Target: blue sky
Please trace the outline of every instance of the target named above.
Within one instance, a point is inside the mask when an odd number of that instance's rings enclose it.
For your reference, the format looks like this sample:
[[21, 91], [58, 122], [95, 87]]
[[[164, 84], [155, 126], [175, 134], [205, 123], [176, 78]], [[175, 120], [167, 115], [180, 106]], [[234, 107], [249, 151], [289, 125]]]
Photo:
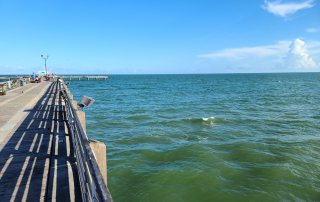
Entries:
[[8, 0], [0, 0], [0, 48], [0, 74], [32, 73], [42, 68], [44, 64], [39, 55], [44, 54], [49, 54], [48, 66], [50, 70], [57, 73], [97, 73], [118, 74], [171, 73], [218, 73], [263, 72], [320, 71], [320, 0], [290, 0], [286, 1], [260, 0], [233, 1], [197, 0], [116, 0], [94, 1], [30, 0], [26, 1]]

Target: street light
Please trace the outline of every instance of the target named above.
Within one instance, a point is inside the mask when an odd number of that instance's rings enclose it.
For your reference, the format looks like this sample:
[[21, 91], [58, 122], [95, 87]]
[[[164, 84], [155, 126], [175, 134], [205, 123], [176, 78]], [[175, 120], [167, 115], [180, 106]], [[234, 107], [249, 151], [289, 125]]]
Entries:
[[45, 63], [45, 65], [46, 77], [48, 74], [47, 69], [46, 62], [49, 57], [48, 55], [41, 55], [41, 58], [44, 59]]

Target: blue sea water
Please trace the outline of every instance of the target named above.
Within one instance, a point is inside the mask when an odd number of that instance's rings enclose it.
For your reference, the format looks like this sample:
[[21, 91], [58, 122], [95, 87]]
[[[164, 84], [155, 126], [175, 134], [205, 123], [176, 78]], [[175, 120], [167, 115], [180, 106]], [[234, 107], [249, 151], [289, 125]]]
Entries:
[[191, 75], [111, 75], [109, 80], [71, 81], [69, 88], [78, 100], [84, 95], [93, 97], [96, 101], [90, 108], [86, 109], [88, 136], [106, 143], [108, 151], [108, 186], [115, 201], [121, 202], [138, 201], [154, 202], [159, 201], [167, 202], [236, 201], [320, 201], [320, 73], [282, 73], [280, 74], [225, 74]]
[[8, 79], [0, 79], [0, 82], [4, 82], [8, 81]]

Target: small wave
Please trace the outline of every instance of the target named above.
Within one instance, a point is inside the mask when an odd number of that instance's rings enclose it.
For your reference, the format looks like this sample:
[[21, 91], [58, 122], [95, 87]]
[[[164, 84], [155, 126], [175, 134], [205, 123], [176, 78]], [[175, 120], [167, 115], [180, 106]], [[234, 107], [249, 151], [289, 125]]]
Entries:
[[214, 124], [219, 122], [221, 120], [218, 118], [212, 117], [194, 118], [185, 118], [181, 119], [167, 118], [158, 119], [158, 121], [156, 118], [152, 119], [150, 117], [146, 116], [132, 116], [128, 118], [128, 119], [132, 121], [145, 121], [145, 123], [143, 124], [154, 125], [161, 124], [166, 125], [170, 125], [174, 126], [178, 124], [197, 125], [208, 125], [213, 126]]
[[202, 118], [203, 123], [201, 124], [210, 125], [212, 127], [214, 125], [215, 117], [206, 117]]
[[198, 124], [209, 125], [211, 126], [215, 123], [216, 119], [215, 117], [204, 117], [202, 118], [190, 118], [186, 120], [189, 122], [194, 124]]
[[209, 122], [213, 122], [215, 119], [215, 117], [204, 117], [202, 118], [188, 118], [187, 120], [191, 122], [198, 123]]
[[212, 121], [216, 118], [214, 117], [209, 117], [205, 118], [202, 118], [203, 121]]

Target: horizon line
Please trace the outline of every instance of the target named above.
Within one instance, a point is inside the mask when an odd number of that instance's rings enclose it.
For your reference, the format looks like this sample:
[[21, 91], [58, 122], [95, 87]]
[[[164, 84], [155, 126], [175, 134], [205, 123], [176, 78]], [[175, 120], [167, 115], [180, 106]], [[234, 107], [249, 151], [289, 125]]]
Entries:
[[[108, 75], [106, 76], [111, 75], [207, 75], [218, 74], [216, 75], [225, 74], [277, 74], [296, 73], [320, 73], [320, 71], [311, 72], [307, 71], [300, 71], [302, 72], [297, 71], [295, 72], [234, 72], [216, 73], [112, 73], [108, 74], [104, 73], [92, 74], [93, 73], [74, 74], [55, 74], [59, 76], [60, 75], [64, 76], [73, 75]], [[18, 74], [1, 74], [0, 72], [0, 76], [14, 76], [33, 75], [31, 74], [26, 74], [22, 73]]]

